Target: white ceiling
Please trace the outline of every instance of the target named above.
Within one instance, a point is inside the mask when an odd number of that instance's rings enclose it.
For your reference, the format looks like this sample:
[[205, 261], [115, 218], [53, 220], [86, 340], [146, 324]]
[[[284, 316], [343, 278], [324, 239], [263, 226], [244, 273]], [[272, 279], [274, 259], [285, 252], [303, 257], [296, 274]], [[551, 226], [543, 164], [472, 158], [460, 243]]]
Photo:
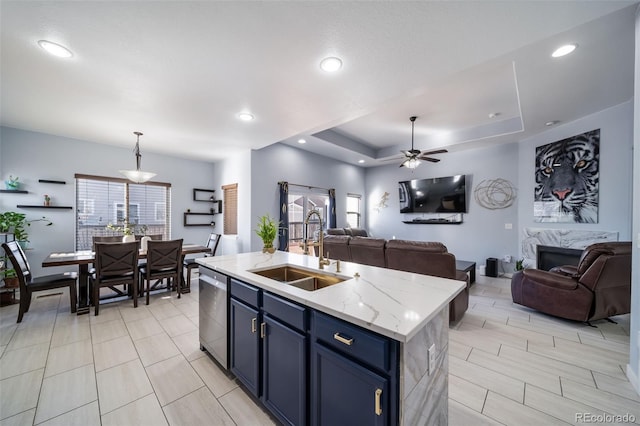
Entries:
[[[279, 141], [355, 164], [361, 158], [369, 167], [410, 147], [410, 115], [417, 115], [415, 140], [417, 149], [446, 147], [450, 150], [512, 142], [544, 130], [547, 120], [566, 122], [629, 100], [633, 94], [635, 1], [577, 1], [267, 2], [135, 2], [0, 1], [0, 124], [110, 145], [134, 147], [133, 131], [142, 131], [141, 150], [214, 161], [247, 149], [257, 149]], [[41, 38], [56, 42], [72, 49], [74, 56], [67, 60], [50, 57], [36, 44]], [[341, 56], [345, 65], [339, 73], [326, 74], [317, 66], [322, 57]], [[568, 41], [580, 44], [575, 53], [560, 59], [550, 59], [551, 50]], [[252, 111], [256, 120], [245, 124], [236, 118], [237, 112]], [[303, 146], [296, 142], [302, 136], [309, 142]], [[490, 112], [501, 114], [490, 120]]]

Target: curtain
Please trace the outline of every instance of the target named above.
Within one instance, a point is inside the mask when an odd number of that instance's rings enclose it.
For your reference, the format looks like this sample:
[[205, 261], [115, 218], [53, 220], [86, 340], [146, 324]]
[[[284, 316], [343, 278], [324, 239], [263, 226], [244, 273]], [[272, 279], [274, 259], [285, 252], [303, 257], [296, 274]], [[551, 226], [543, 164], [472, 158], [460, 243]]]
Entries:
[[288, 204], [288, 182], [278, 182], [279, 187], [280, 199], [280, 217], [278, 237], [279, 243], [277, 248], [281, 251], [289, 251], [289, 247], [288, 245], [289, 241], [288, 234], [289, 225]]
[[329, 189], [329, 222], [327, 228], [336, 228], [336, 204], [335, 189], [331, 188], [333, 189]]

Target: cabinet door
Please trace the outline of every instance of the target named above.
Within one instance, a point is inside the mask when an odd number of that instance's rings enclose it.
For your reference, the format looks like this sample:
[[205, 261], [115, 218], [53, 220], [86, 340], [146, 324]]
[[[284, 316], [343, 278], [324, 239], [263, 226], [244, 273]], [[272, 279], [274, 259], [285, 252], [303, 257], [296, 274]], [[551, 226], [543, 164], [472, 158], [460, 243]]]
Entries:
[[308, 424], [307, 417], [307, 337], [302, 334], [272, 318], [268, 314], [264, 314], [263, 363], [263, 402], [284, 424], [299, 425]]
[[260, 338], [259, 330], [260, 320], [258, 311], [231, 297], [230, 302], [230, 352], [231, 360], [230, 364], [231, 370], [246, 386], [257, 398], [259, 395], [259, 362]]
[[387, 379], [333, 351], [315, 343], [312, 347], [312, 360], [311, 407], [312, 425], [334, 426], [341, 425], [385, 425], [389, 424], [390, 407], [389, 402], [389, 384]]

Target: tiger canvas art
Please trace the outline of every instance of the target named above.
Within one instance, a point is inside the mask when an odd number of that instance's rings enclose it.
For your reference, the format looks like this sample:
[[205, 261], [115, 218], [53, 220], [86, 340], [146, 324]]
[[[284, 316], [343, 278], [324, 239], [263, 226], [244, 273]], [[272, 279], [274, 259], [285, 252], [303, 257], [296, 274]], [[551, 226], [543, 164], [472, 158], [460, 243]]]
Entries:
[[600, 128], [562, 140], [537, 147], [535, 161], [534, 221], [539, 222], [598, 223], [599, 160]]

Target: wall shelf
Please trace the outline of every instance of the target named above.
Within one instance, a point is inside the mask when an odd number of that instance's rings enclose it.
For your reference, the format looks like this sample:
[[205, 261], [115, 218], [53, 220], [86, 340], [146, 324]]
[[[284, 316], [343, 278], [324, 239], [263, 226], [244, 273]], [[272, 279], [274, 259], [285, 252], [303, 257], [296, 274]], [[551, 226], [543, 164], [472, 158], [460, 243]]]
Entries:
[[[193, 200], [195, 201], [214, 202], [216, 201], [214, 197], [215, 190], [194, 188], [193, 191]], [[198, 194], [201, 193], [205, 193], [204, 197], [204, 199], [202, 194]], [[210, 195], [205, 195], [207, 194], [212, 194]]]
[[58, 184], [62, 184], [62, 185], [66, 184], [66, 181], [51, 180], [43, 179], [39, 179], [39, 181], [37, 182], [43, 183]]
[[18, 208], [29, 208], [48, 209], [63, 209], [70, 210], [74, 208], [70, 206], [54, 206], [34, 205], [17, 205]]
[[212, 220], [207, 223], [189, 223], [189, 216], [211, 216], [213, 217], [215, 213], [200, 213], [186, 212], [184, 213], [183, 214], [183, 226], [187, 227], [188, 226], [211, 226], [211, 227], [215, 226], [215, 222]]
[[7, 193], [24, 194], [28, 194], [28, 191], [24, 190], [9, 190], [3, 189], [5, 190], [0, 190], [0, 193]]
[[463, 223], [463, 221], [451, 221], [447, 220], [427, 219], [419, 219], [421, 220], [403, 221], [403, 223], [408, 224], [433, 224], [454, 225], [458, 225]]

